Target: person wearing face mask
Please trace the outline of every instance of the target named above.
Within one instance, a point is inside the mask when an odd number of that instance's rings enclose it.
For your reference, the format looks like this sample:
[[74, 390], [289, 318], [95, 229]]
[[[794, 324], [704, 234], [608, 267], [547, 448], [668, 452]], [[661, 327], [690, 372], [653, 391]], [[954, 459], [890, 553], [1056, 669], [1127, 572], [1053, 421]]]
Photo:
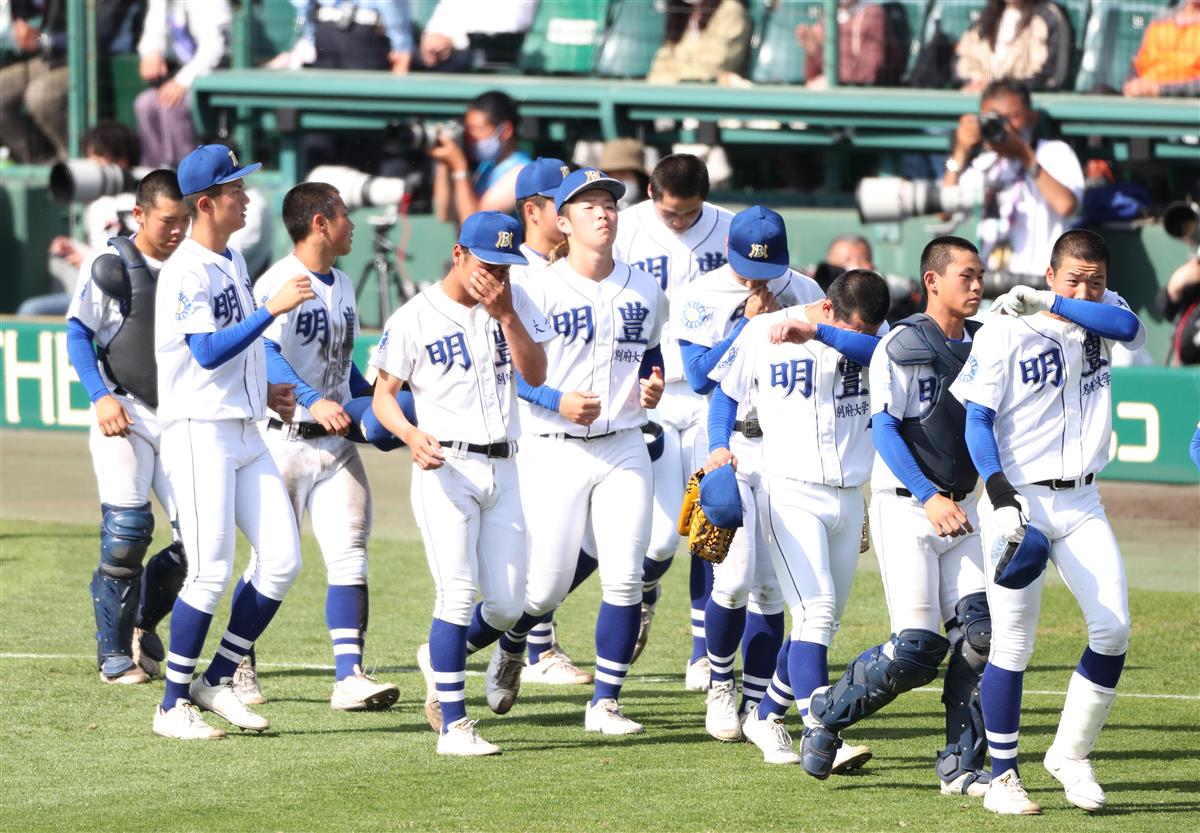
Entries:
[[981, 118], [973, 114], [962, 115], [956, 132], [953, 151], [947, 160], [943, 183], [984, 189], [983, 210], [978, 229], [982, 259], [990, 279], [1000, 282], [1000, 290], [1014, 282], [1005, 280], [1003, 273], [1013, 276], [1033, 276], [1048, 259], [1055, 240], [1066, 230], [1068, 220], [1075, 212], [1082, 197], [1085, 182], [1082, 167], [1071, 146], [1061, 141], [1034, 138], [1039, 116], [1032, 108], [1029, 90], [1017, 81], [1003, 80], [991, 82], [981, 93], [980, 112], [985, 119], [994, 114], [1006, 125], [1003, 139], [996, 144], [984, 140]]
[[464, 117], [464, 147], [449, 135], [441, 134], [438, 144], [428, 153], [436, 162], [433, 196], [436, 214], [440, 219], [460, 224], [464, 218], [484, 209], [512, 213], [516, 202], [516, 179], [521, 169], [532, 159], [517, 147], [516, 138], [519, 114], [515, 100], [501, 91], [490, 91], [480, 95], [469, 104]]

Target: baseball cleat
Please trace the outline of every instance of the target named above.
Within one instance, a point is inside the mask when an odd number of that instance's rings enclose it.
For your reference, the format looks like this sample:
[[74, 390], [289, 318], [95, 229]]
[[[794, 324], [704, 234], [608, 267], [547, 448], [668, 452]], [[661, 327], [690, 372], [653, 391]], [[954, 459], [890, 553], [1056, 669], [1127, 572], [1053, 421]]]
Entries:
[[135, 685], [149, 682], [149, 677], [143, 669], [128, 657], [115, 656], [106, 658], [99, 672], [99, 677], [102, 682], [111, 685]]
[[820, 780], [826, 780], [831, 773], [842, 741], [837, 733], [824, 727], [811, 714], [805, 717], [805, 725], [801, 742], [801, 751], [802, 765], [806, 773]]
[[623, 714], [617, 700], [613, 698], [603, 698], [596, 702], [588, 704], [585, 711], [585, 731], [596, 732], [607, 735], [624, 735], [641, 733], [645, 730], [642, 725], [630, 719]]
[[706, 655], [693, 662], [689, 662], [685, 670], [685, 686], [686, 690], [702, 692], [709, 690], [711, 681], [711, 669]]
[[792, 740], [783, 722], [783, 715], [772, 714], [766, 720], [758, 718], [757, 709], [751, 709], [745, 716], [742, 728], [746, 738], [756, 745], [763, 753], [764, 763], [785, 765], [799, 763], [802, 759], [793, 751]]
[[552, 647], [548, 650], [540, 653], [538, 662], [531, 664], [527, 663], [523, 672], [523, 681], [553, 685], [585, 685], [594, 682], [593, 675], [577, 667], [566, 654]]
[[707, 694], [705, 724], [706, 731], [717, 740], [729, 742], [741, 740], [743, 736], [741, 724], [735, 702], [734, 680], [730, 679], [712, 684]]
[[248, 657], [244, 657], [235, 671], [232, 682], [233, 689], [241, 702], [248, 706], [265, 704], [267, 699], [262, 692], [258, 679], [255, 666]]
[[874, 755], [867, 746], [847, 744], [843, 742], [837, 749], [830, 774], [842, 774], [862, 768]]
[[166, 650], [159, 636], [153, 631], [144, 630], [140, 628], [135, 628], [133, 633], [132, 646], [132, 659], [138, 665], [149, 675], [153, 677], [162, 676], [161, 663], [165, 661], [166, 655]]
[[[636, 662], [648, 642], [649, 634], [658, 601], [657, 597], [653, 603], [648, 603], [644, 601], [641, 603], [639, 629], [630, 663]], [[661, 596], [661, 588], [658, 596]]]
[[1072, 759], [1058, 753], [1052, 746], [1046, 753], [1043, 763], [1048, 772], [1063, 785], [1067, 800], [1075, 806], [1090, 812], [1100, 810], [1106, 804], [1106, 794], [1095, 778], [1093, 767], [1088, 759]]
[[199, 708], [215, 713], [235, 726], [247, 730], [262, 732], [269, 728], [269, 720], [253, 712], [244, 704], [235, 691], [231, 679], [216, 685], [209, 685], [202, 674], [192, 681], [189, 691], [191, 701]]
[[991, 781], [983, 800], [984, 809], [1003, 815], [1040, 815], [1042, 810], [1040, 806], [1030, 800], [1015, 769], [1010, 769]]
[[416, 655], [418, 666], [424, 678], [426, 687], [425, 701], [423, 707], [424, 713], [429, 724], [434, 731], [440, 734], [443, 721], [440, 702], [438, 699], [435, 678], [431, 663], [428, 642], [418, 648]]
[[437, 746], [437, 755], [469, 757], [496, 755], [501, 754], [500, 747], [483, 739], [476, 729], [476, 720], [462, 718], [447, 727], [445, 732], [440, 734]]
[[939, 780], [941, 795], [954, 796], [985, 797], [990, 781], [990, 774], [983, 771], [966, 771], [949, 781]]
[[485, 681], [485, 695], [489, 706], [494, 713], [502, 715], [508, 712], [514, 704], [519, 692], [524, 661], [523, 652], [507, 652], [497, 644], [486, 672]]
[[381, 683], [364, 673], [359, 665], [354, 665], [354, 674], [335, 682], [331, 700], [331, 709], [339, 711], [377, 711], [389, 709], [399, 699], [399, 691], [397, 686], [391, 683]]
[[152, 726], [153, 733], [162, 737], [189, 740], [205, 740], [224, 739], [225, 732], [206, 723], [199, 711], [194, 705], [185, 699], [179, 698], [170, 710], [164, 711], [161, 704], [157, 707]]

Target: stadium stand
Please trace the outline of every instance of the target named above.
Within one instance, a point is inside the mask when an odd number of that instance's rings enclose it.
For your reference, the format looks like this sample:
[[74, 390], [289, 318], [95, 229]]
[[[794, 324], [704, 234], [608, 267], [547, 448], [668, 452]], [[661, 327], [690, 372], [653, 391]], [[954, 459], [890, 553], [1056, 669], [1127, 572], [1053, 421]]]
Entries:
[[1122, 0], [1118, 3], [1093, 0], [1091, 14], [1084, 41], [1082, 58], [1075, 88], [1082, 92], [1099, 91], [1119, 93], [1124, 82], [1131, 73], [1131, 63], [1141, 43], [1146, 27], [1168, 4], [1162, 0]]
[[540, 4], [532, 26], [525, 38], [520, 52], [519, 65], [526, 73], [584, 75], [592, 69], [607, 22], [611, 0], [559, 0], [559, 2]]
[[617, 0], [613, 13], [612, 22], [608, 28], [599, 51], [594, 72], [600, 77], [633, 78], [644, 78], [649, 70], [656, 52], [663, 42], [666, 18], [666, 0]]

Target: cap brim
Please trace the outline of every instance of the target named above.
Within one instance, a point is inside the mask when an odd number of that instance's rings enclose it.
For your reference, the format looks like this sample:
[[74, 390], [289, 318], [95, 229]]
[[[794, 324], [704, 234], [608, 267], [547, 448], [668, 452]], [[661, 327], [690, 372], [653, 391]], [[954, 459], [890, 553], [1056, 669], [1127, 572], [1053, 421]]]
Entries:
[[489, 265], [528, 265], [528, 260], [518, 252], [508, 253], [491, 250], [468, 248], [472, 255], [482, 262]]
[[781, 265], [768, 262], [752, 260], [737, 252], [731, 251], [728, 254], [729, 263], [734, 272], [740, 277], [751, 280], [769, 280], [777, 278], [785, 274], [789, 267], [786, 263]]
[[556, 210], [561, 209], [562, 205], [569, 202], [582, 192], [597, 189], [604, 190], [611, 194], [617, 202], [626, 194], [626, 186], [619, 180], [609, 177], [602, 177], [581, 184], [560, 199], [556, 198]]
[[214, 185], [232, 182], [245, 177], [258, 170], [262, 167], [262, 163], [252, 163], [235, 170], [232, 174], [217, 180], [213, 183]]

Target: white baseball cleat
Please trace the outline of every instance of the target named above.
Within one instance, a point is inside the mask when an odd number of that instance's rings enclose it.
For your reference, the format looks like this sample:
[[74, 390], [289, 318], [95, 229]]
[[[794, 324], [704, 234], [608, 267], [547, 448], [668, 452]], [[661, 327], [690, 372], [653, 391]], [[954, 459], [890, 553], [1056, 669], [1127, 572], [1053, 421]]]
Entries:
[[243, 704], [248, 706], [265, 704], [267, 699], [262, 692], [258, 679], [255, 665], [250, 662], [249, 657], [244, 657], [235, 671], [232, 682], [234, 691]]
[[607, 735], [624, 735], [641, 733], [645, 730], [642, 725], [624, 716], [617, 700], [610, 698], [604, 698], [594, 703], [589, 703], [585, 712], [585, 731], [596, 732]]
[[508, 712], [514, 704], [519, 692], [524, 661], [522, 653], [505, 651], [498, 643], [487, 668], [485, 679], [485, 694], [488, 705], [495, 714], [502, 715]]
[[843, 742], [836, 752], [830, 774], [842, 774], [859, 769], [873, 757], [872, 751], [866, 745], [854, 745]]
[[743, 736], [741, 723], [737, 711], [735, 700], [736, 695], [734, 681], [731, 679], [718, 682], [711, 686], [707, 695], [705, 725], [706, 731], [717, 740], [729, 742], [741, 740]]
[[476, 720], [462, 718], [447, 727], [445, 732], [440, 734], [437, 746], [437, 755], [469, 757], [496, 755], [501, 754], [500, 747], [483, 739], [476, 729]]
[[1063, 785], [1067, 800], [1073, 805], [1086, 811], [1093, 812], [1102, 808], [1106, 802], [1106, 794], [1096, 780], [1093, 768], [1088, 759], [1072, 759], [1058, 753], [1052, 746], [1046, 753], [1043, 763], [1048, 772]]
[[745, 737], [753, 743], [762, 751], [764, 760], [767, 764], [798, 764], [802, 758], [794, 752], [791, 738], [784, 724], [782, 715], [772, 715], [764, 720], [759, 718], [755, 708], [746, 714], [742, 727]]
[[202, 675], [192, 681], [189, 691], [190, 698], [194, 705], [202, 709], [213, 712], [239, 728], [259, 732], [265, 731], [270, 725], [267, 719], [253, 712], [244, 704], [235, 691], [231, 679], [216, 685], [209, 686]]
[[364, 673], [361, 667], [356, 664], [352, 675], [335, 682], [331, 699], [331, 709], [339, 711], [378, 711], [390, 708], [399, 699], [399, 691], [397, 685], [390, 683], [381, 683]]
[[425, 701], [423, 707], [424, 713], [429, 724], [434, 731], [440, 734], [443, 721], [440, 702], [438, 698], [434, 674], [431, 663], [428, 643], [424, 643], [417, 649], [416, 656], [418, 666], [424, 678], [426, 687]]
[[970, 771], [961, 773], [951, 781], [945, 781], [939, 780], [941, 794], [949, 796], [966, 796], [979, 798], [986, 796], [989, 785], [989, 776], [981, 771]]
[[709, 690], [711, 682], [711, 670], [708, 658], [704, 656], [693, 662], [689, 662], [685, 670], [685, 686], [686, 690], [702, 692]]
[[157, 707], [152, 726], [153, 733], [162, 737], [189, 740], [205, 740], [224, 739], [225, 732], [206, 723], [199, 711], [194, 705], [185, 699], [179, 698], [171, 709], [164, 711], [161, 704]]
[[662, 591], [660, 587], [659, 596], [654, 603], [641, 602], [639, 629], [630, 663], [636, 662], [648, 642], [649, 634], [658, 601], [661, 597]]
[[1029, 798], [1015, 770], [1010, 769], [991, 781], [983, 801], [985, 809], [1003, 815], [1037, 815], [1042, 813], [1041, 807]]
[[538, 662], [526, 664], [522, 677], [523, 681], [553, 685], [586, 685], [594, 682], [593, 675], [577, 667], [565, 653], [552, 647], [548, 650], [540, 653]]

